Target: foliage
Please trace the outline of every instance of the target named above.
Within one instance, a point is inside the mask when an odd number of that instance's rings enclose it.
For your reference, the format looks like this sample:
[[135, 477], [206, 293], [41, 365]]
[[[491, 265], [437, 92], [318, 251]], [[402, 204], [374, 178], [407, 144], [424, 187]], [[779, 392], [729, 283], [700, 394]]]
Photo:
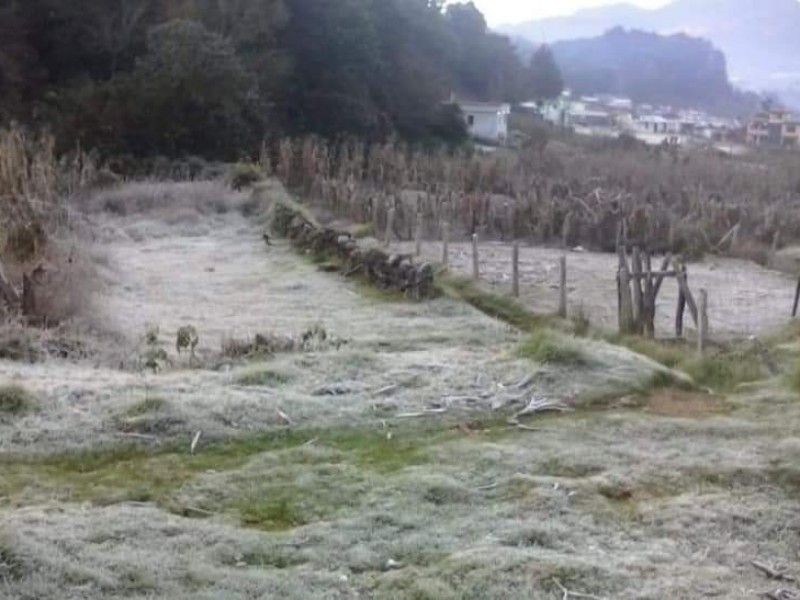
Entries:
[[559, 42], [553, 45], [553, 51], [569, 87], [577, 94], [611, 94], [629, 97], [638, 102], [665, 105], [696, 107], [727, 113], [747, 112], [755, 109], [752, 97], [734, 90], [729, 81], [725, 56], [708, 41], [683, 35], [662, 36], [641, 31], [616, 28], [599, 37]]
[[517, 355], [540, 363], [570, 366], [584, 366], [589, 362], [585, 354], [573, 343], [565, 340], [549, 330], [541, 329], [532, 333], [517, 350]]
[[564, 90], [564, 82], [559, 68], [552, 51], [548, 45], [542, 44], [534, 53], [531, 59], [530, 68], [531, 72], [532, 94], [533, 98], [538, 102], [542, 103], [547, 100], [552, 100], [558, 98]]
[[26, 389], [18, 385], [4, 385], [0, 386], [0, 416], [7, 415], [15, 416], [24, 414], [30, 412], [36, 407], [37, 401], [35, 397]]
[[412, 0], [343, 0], [339, 2], [312, 0], [73, 0], [29, 0], [0, 6], [0, 33], [4, 41], [0, 57], [0, 123], [12, 119], [53, 126], [61, 149], [72, 148], [77, 141], [110, 157], [161, 155], [171, 158], [193, 155], [230, 161], [257, 154], [263, 138], [275, 133], [316, 133], [330, 138], [354, 134], [380, 141], [397, 134], [414, 142], [460, 144], [467, 136], [459, 114], [441, 103], [452, 91], [478, 99], [516, 101], [528, 97], [527, 72], [508, 39], [490, 32], [482, 16], [472, 4], [450, 5]]
[[263, 180], [264, 176], [262, 168], [257, 164], [250, 162], [240, 162], [233, 166], [229, 175], [230, 184], [233, 189], [239, 191], [245, 188], [251, 187], [258, 182]]

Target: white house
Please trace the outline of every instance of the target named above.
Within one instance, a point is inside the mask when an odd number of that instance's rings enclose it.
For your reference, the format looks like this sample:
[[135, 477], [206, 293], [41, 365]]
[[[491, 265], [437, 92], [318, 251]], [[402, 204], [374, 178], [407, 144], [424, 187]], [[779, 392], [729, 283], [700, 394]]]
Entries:
[[476, 140], [489, 143], [504, 144], [508, 139], [508, 119], [511, 112], [511, 106], [505, 103], [485, 102], [456, 101], [462, 112], [468, 128], [469, 134]]

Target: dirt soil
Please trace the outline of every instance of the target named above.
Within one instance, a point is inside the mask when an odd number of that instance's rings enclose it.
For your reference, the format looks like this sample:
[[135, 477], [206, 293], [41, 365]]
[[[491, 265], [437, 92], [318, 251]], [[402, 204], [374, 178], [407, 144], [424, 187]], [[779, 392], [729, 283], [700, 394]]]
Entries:
[[[552, 399], [575, 405], [595, 397], [625, 398], [648, 384], [659, 368], [649, 360], [603, 342], [581, 341], [589, 363], [578, 366], [541, 365], [514, 355], [523, 335], [451, 298], [420, 304], [387, 300], [336, 274], [326, 273], [279, 241], [265, 246], [260, 225], [232, 210], [198, 215], [190, 211], [177, 220], [158, 213], [94, 217], [97, 254], [104, 257], [105, 287], [98, 301], [98, 318], [125, 338], [109, 359], [31, 364], [0, 361], [0, 384], [16, 383], [35, 393], [39, 403], [30, 414], [0, 417], [0, 597], [17, 600], [194, 599], [556, 600], [565, 596], [560, 586], [599, 598], [631, 600], [718, 597], [746, 600], [791, 584], [770, 581], [749, 563], [758, 559], [799, 576], [800, 404], [794, 396], [769, 384], [727, 401], [723, 412], [707, 397], [658, 396], [643, 408], [593, 409], [530, 418], [524, 431], [505, 419], [533, 399]], [[348, 343], [246, 361], [230, 360], [219, 353], [223, 340], [268, 332], [293, 337], [315, 324]], [[136, 367], [146, 329], [154, 326], [173, 363], [157, 374]], [[197, 366], [173, 347], [177, 327], [190, 324], [201, 334]], [[525, 253], [526, 264], [538, 264], [545, 251]]]
[[[709, 296], [709, 315], [711, 335], [719, 340], [774, 333], [784, 327], [790, 318], [797, 280], [795, 276], [764, 268], [745, 260], [710, 257], [688, 266], [690, 287], [697, 298], [700, 289], [707, 289]], [[568, 251], [567, 255], [568, 265], [568, 305], [570, 313], [574, 315], [583, 311], [596, 327], [609, 332], [617, 330], [616, 256], [610, 254]], [[551, 313], [558, 308], [559, 260], [564, 253], [560, 250], [522, 246], [520, 253], [521, 299], [536, 311]], [[481, 245], [480, 264], [482, 280], [506, 294], [511, 291], [511, 245], [501, 243], [485, 243]], [[658, 299], [656, 327], [658, 337], [674, 337], [678, 289], [674, 280], [667, 280]], [[472, 274], [471, 244], [458, 243], [450, 245], [450, 263], [456, 272], [466, 275]], [[441, 260], [441, 243], [431, 242], [424, 247], [426, 260]], [[405, 253], [413, 252], [413, 244], [399, 243], [394, 248]], [[695, 329], [687, 310], [684, 330], [691, 334]], [[663, 258], [657, 257], [652, 262], [657, 269]]]

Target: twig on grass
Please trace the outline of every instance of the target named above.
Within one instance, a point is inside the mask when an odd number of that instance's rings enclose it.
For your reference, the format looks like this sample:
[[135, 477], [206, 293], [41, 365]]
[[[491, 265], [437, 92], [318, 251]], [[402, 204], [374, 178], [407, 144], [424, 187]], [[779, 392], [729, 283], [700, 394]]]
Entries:
[[194, 436], [190, 446], [190, 455], [194, 455], [197, 449], [200, 439], [202, 435], [202, 430], [198, 430]]
[[277, 411], [278, 415], [287, 425], [291, 426], [295, 425], [294, 424], [292, 420], [282, 409], [278, 408]]
[[524, 416], [546, 412], [571, 412], [574, 410], [562, 402], [558, 401], [544, 400], [538, 400], [533, 398], [525, 409], [515, 414], [515, 419]]

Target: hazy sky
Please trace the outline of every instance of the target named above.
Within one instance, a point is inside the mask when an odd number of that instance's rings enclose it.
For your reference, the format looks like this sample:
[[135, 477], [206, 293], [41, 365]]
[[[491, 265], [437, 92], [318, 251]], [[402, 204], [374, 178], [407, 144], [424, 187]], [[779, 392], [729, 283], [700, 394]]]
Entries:
[[[622, 0], [473, 0], [478, 8], [483, 12], [491, 26], [515, 23], [551, 16], [567, 15], [583, 8], [594, 7], [611, 4], [619, 4]], [[632, 4], [652, 8], [667, 4], [669, 0], [627, 0]]]

